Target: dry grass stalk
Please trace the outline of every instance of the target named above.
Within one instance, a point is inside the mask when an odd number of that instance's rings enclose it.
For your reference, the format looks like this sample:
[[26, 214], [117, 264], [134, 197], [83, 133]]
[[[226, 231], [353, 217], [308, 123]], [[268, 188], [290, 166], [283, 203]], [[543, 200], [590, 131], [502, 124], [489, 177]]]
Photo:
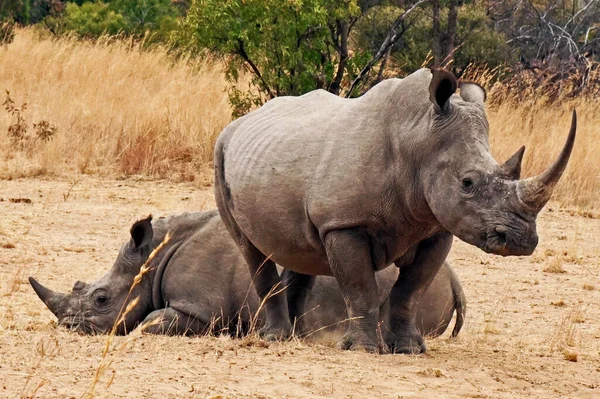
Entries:
[[556, 327], [556, 329], [548, 342], [548, 349], [552, 352], [558, 351], [564, 353], [568, 352], [578, 354], [573, 350], [577, 349], [578, 343], [578, 339], [580, 336], [577, 326], [583, 322], [584, 320], [582, 305], [578, 304], [571, 309], [564, 317]]
[[543, 272], [550, 273], [559, 274], [566, 273], [566, 271], [563, 267], [564, 259], [560, 258], [554, 258], [543, 270]]
[[501, 314], [504, 310], [504, 304], [507, 303], [511, 290], [509, 285], [505, 291], [503, 295], [496, 301], [491, 311], [490, 312], [484, 311], [484, 320], [485, 324], [483, 330], [484, 334], [499, 334], [500, 330], [496, 324]]
[[[171, 236], [168, 232], [163, 240], [150, 254], [148, 258], [141, 267], [139, 272], [135, 277], [124, 302], [120, 310], [119, 315], [114, 323], [106, 340], [106, 344], [102, 354], [102, 358], [97, 368], [89, 388], [80, 398], [90, 399], [94, 398], [97, 384], [103, 376], [110, 368], [117, 356], [125, 352], [130, 343], [139, 338], [143, 330], [155, 324], [159, 324], [160, 320], [142, 325], [135, 331], [138, 333], [131, 333], [115, 348], [113, 344], [119, 325], [124, 322], [127, 315], [139, 303], [139, 297], [134, 298], [133, 300], [129, 301], [130, 296], [136, 286], [141, 282], [143, 277], [150, 269], [150, 263], [162, 248], [170, 241]], [[114, 379], [114, 373], [111, 379], [108, 383], [107, 388], [111, 384]]]

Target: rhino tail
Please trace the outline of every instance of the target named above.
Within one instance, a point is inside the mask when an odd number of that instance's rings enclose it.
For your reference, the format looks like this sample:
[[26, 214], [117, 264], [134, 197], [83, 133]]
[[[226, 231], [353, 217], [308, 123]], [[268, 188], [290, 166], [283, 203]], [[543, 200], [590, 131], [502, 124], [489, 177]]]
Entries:
[[467, 303], [465, 294], [456, 274], [452, 270], [451, 286], [453, 294], [454, 304], [456, 312], [456, 320], [454, 328], [450, 337], [454, 338], [458, 335], [462, 328], [466, 314], [467, 308]]

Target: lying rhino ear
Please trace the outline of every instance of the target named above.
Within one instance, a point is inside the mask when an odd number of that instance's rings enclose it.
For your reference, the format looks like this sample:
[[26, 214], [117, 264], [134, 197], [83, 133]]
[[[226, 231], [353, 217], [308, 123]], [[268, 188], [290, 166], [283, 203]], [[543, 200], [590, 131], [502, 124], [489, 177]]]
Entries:
[[429, 87], [430, 95], [430, 100], [441, 110], [446, 110], [448, 107], [450, 97], [457, 91], [457, 81], [454, 75], [448, 71], [440, 69], [432, 69], [433, 76]]
[[479, 84], [471, 82], [461, 82], [459, 86], [460, 88], [460, 95], [464, 101], [475, 103], [483, 105], [486, 99], [487, 94], [484, 88], [479, 85]]
[[84, 289], [89, 285], [81, 281], [76, 281], [74, 285], [72, 290], [73, 292], [80, 291], [84, 290]]
[[151, 222], [152, 220], [152, 215], [150, 215], [146, 218], [138, 221], [133, 224], [130, 230], [131, 238], [134, 244], [136, 249], [149, 244], [152, 240], [153, 236], [153, 230]]

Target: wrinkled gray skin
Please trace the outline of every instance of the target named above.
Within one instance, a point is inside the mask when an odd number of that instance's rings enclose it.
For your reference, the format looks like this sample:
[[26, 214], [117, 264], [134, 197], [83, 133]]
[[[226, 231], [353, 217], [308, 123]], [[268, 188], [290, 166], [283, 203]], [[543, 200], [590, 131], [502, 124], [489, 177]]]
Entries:
[[[446, 71], [422, 69], [403, 79], [391, 79], [381, 82], [360, 98], [343, 99], [320, 89], [298, 97], [279, 97], [232, 123], [220, 134], [215, 147], [215, 193], [218, 209], [228, 230], [234, 238], [249, 266], [259, 297], [264, 298], [279, 281], [274, 262], [290, 270], [307, 275], [333, 275], [338, 281], [352, 321], [341, 344], [342, 348], [376, 351], [378, 302], [375, 272], [394, 264], [401, 270], [390, 297], [395, 304], [391, 325], [385, 340], [394, 352], [418, 353], [426, 350], [423, 338], [416, 328], [416, 303], [438, 271], [449, 251], [453, 235], [490, 253], [505, 255], [531, 255], [538, 242], [535, 220], [565, 168], [574, 143], [576, 124], [575, 113], [567, 143], [556, 161], [542, 175], [518, 181], [523, 148], [500, 167], [491, 155], [488, 140], [488, 124], [484, 108], [485, 91], [475, 84], [462, 82], [460, 95], [456, 94], [458, 84], [454, 76]], [[288, 337], [291, 330], [289, 311], [303, 313], [304, 300], [301, 294], [289, 310], [282, 296], [274, 296], [266, 302], [266, 324], [261, 333], [268, 338]], [[309, 293], [314, 278], [309, 277], [303, 281]]]
[[[135, 223], [131, 229], [131, 239], [122, 247], [112, 268], [104, 277], [92, 284], [77, 282], [69, 295], [51, 291], [30, 277], [30, 282], [39, 297], [58, 318], [59, 325], [86, 333], [103, 333], [111, 330], [121, 309], [133, 280], [150, 253], [163, 239], [169, 230], [173, 237], [151, 262], [151, 268], [131, 294], [128, 301], [139, 295], [140, 302], [117, 329], [118, 333], [125, 334], [141, 322], [153, 324], [146, 331], [151, 333], [190, 334], [225, 331], [234, 334], [245, 333], [251, 322], [251, 315], [257, 313], [258, 297], [254, 291], [247, 266], [238, 249], [222, 223], [217, 211], [202, 213], [186, 213], [151, 221], [147, 219]], [[457, 320], [452, 336], [457, 335], [462, 326], [466, 307], [463, 291], [457, 278], [449, 265], [445, 264], [419, 304], [418, 325], [423, 333], [433, 336], [441, 335], [447, 329], [456, 308]], [[328, 326], [323, 331], [338, 331], [345, 326], [345, 303], [334, 278], [320, 277], [308, 298], [308, 311], [298, 320], [306, 326], [298, 333], [309, 333]], [[397, 270], [387, 269], [377, 275], [383, 312], [380, 317], [387, 321], [389, 316], [386, 300], [397, 276]], [[297, 287], [291, 280], [287, 291], [292, 293]], [[284, 271], [284, 281], [291, 278]]]

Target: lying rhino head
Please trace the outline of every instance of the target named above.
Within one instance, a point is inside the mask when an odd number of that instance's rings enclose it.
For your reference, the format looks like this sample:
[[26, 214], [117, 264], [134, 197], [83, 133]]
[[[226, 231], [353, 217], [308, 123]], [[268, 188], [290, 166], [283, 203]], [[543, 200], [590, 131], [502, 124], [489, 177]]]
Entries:
[[537, 215], [549, 199], [554, 188], [565, 169], [573, 147], [576, 131], [576, 115], [574, 111], [570, 131], [565, 145], [557, 160], [541, 175], [519, 181], [524, 147], [520, 149], [502, 165], [498, 165], [491, 154], [488, 141], [488, 124], [484, 109], [485, 91], [476, 84], [464, 83], [460, 84], [460, 97], [456, 96], [450, 101], [458, 87], [457, 81], [451, 73], [435, 69], [430, 86], [430, 98], [434, 105], [433, 109], [431, 151], [432, 156], [426, 161], [424, 181], [424, 193], [431, 211], [442, 226], [461, 239], [482, 249], [487, 252], [502, 255], [530, 255], [538, 244], [535, 221]]
[[121, 249], [113, 266], [109, 272], [96, 282], [89, 284], [79, 281], [75, 283], [70, 294], [59, 293], [46, 288], [30, 276], [29, 281], [38, 296], [58, 319], [59, 325], [88, 334], [106, 333], [110, 331], [121, 313], [129, 302], [139, 296], [139, 303], [127, 313], [125, 320], [116, 327], [116, 333], [125, 334], [133, 329], [148, 311], [150, 304], [150, 298], [146, 295], [140, 295], [140, 292], [148, 290], [149, 279], [144, 279], [129, 292], [135, 276], [139, 273], [141, 267], [148, 258], [152, 249], [153, 230], [151, 224], [152, 216], [135, 223], [130, 229], [131, 238]]

